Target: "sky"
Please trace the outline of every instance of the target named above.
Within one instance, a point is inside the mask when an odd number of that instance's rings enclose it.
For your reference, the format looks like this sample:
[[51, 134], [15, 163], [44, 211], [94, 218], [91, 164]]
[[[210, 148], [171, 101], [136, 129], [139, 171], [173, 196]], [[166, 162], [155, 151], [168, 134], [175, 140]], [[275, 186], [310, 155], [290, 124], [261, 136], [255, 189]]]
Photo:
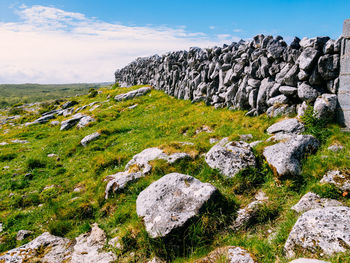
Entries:
[[255, 0], [246, 1], [212, 0], [135, 0], [131, 1], [123, 0], [36, 0], [0, 0], [0, 84], [9, 83], [81, 83], [114, 81], [114, 70], [126, 65], [138, 57], [165, 53], [169, 51], [188, 49], [192, 46], [208, 47], [251, 38], [258, 34], [281, 36], [289, 43], [295, 36], [302, 37], [328, 36], [336, 40], [341, 35], [343, 21], [350, 17], [350, 1], [334, 0], [314, 0], [310, 1], [294, 0], [275, 1]]

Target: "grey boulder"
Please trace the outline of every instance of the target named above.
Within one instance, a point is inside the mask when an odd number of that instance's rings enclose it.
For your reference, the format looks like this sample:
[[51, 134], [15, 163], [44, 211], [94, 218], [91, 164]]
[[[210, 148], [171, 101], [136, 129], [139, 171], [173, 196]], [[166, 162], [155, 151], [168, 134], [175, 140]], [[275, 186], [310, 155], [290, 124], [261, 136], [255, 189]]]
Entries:
[[243, 141], [229, 142], [227, 138], [224, 138], [218, 143], [212, 147], [206, 155], [205, 158], [206, 163], [213, 169], [217, 169], [224, 175], [228, 177], [233, 177], [240, 171], [249, 167], [256, 167], [256, 160], [253, 152], [249, 144]]
[[99, 136], [100, 138], [100, 134], [99, 132], [95, 132], [95, 133], [85, 136], [81, 141], [82, 142], [80, 142], [82, 146], [86, 147], [88, 143], [89, 143], [94, 140], [96, 140]]
[[160, 179], [154, 182], [140, 193], [136, 201], [136, 210], [139, 217], [142, 217], [148, 233], [152, 238], [165, 237], [174, 230], [183, 227], [186, 222], [200, 213], [200, 210], [206, 202], [208, 202], [214, 195], [218, 191], [215, 187], [208, 183], [203, 183], [191, 176], [177, 173], [172, 173], [164, 176]]
[[79, 122], [79, 121], [85, 116], [79, 113], [76, 114], [71, 117], [73, 118], [71, 118], [61, 122], [61, 126], [60, 128], [61, 132], [63, 130], [67, 130], [71, 128]]
[[298, 86], [297, 93], [299, 98], [304, 101], [309, 102], [313, 102], [316, 100], [320, 93], [314, 88], [309, 85], [305, 82], [298, 84]]
[[293, 134], [299, 134], [303, 132], [305, 128], [304, 129], [304, 124], [303, 124], [298, 120], [294, 118], [290, 118], [292, 119], [286, 119], [278, 122], [272, 125], [267, 129], [267, 133], [270, 134], [282, 133]]
[[83, 116], [79, 121], [77, 125], [77, 128], [82, 128], [86, 127], [89, 123], [97, 121], [95, 119], [89, 116]]
[[322, 96], [317, 98], [314, 105], [314, 112], [316, 117], [320, 119], [327, 120], [331, 120], [335, 117], [335, 113], [337, 108], [338, 101], [337, 99], [337, 95], [331, 94], [322, 94]]
[[151, 91], [151, 88], [149, 87], [142, 87], [142, 88], [135, 90], [122, 94], [117, 95], [114, 99], [118, 102], [120, 101], [132, 99], [135, 97], [141, 96], [146, 94]]
[[309, 72], [315, 64], [316, 63], [319, 56], [319, 51], [316, 50], [310, 47], [308, 47], [304, 49], [304, 50], [301, 54], [297, 60], [298, 65], [299, 63], [299, 68], [305, 71], [305, 72]]
[[317, 139], [310, 135], [295, 135], [289, 137], [286, 141], [282, 141], [278, 143], [271, 146], [267, 146], [264, 150], [263, 154], [265, 158], [268, 163], [272, 168], [275, 174], [280, 176], [295, 175], [299, 175], [301, 172], [301, 161], [304, 155], [309, 152], [313, 152], [318, 149], [319, 143]]
[[334, 55], [330, 55], [328, 54], [319, 58], [318, 63], [318, 71], [323, 78], [323, 79], [328, 80], [334, 79], [338, 77], [339, 76], [340, 62], [339, 54]]
[[350, 245], [350, 208], [348, 207], [338, 206], [340, 207], [329, 207], [318, 209], [314, 209], [304, 213], [299, 218], [292, 229], [286, 242], [284, 247], [287, 257], [291, 258], [295, 256], [295, 250], [300, 251], [300, 249], [311, 252], [312, 253], [321, 252], [327, 255], [332, 255], [335, 253], [346, 252]]
[[289, 262], [290, 263], [329, 263], [331, 262], [325, 261], [314, 259], [300, 258]]

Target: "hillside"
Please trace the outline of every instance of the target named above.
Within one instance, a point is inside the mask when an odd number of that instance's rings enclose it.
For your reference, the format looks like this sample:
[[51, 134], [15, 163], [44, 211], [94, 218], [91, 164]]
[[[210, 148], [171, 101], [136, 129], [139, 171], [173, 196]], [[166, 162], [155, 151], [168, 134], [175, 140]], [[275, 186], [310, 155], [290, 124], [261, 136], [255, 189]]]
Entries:
[[[60, 110], [64, 102], [59, 105], [51, 102], [33, 106], [32, 110], [24, 108], [16, 118], [6, 118], [11, 111], [0, 110], [0, 228], [0, 252], [4, 252], [27, 243], [46, 231], [56, 236], [72, 239], [90, 230], [93, 222], [106, 232], [107, 240], [115, 240], [114, 246], [103, 243], [105, 249], [114, 252], [115, 262], [146, 262], [156, 256], [170, 262], [191, 262], [204, 257], [215, 248], [227, 246], [238, 246], [247, 250], [257, 262], [289, 262], [284, 249], [288, 237], [300, 214], [290, 208], [305, 194], [311, 191], [323, 198], [336, 199], [345, 206], [350, 205], [347, 191], [340, 190], [331, 184], [320, 183], [320, 179], [330, 170], [343, 170], [349, 167], [350, 144], [348, 134], [341, 132], [339, 125], [320, 123], [309, 111], [302, 119], [305, 125], [304, 134], [313, 134], [320, 142], [317, 152], [308, 154], [302, 160], [302, 170], [300, 175], [281, 176], [267, 162], [263, 154], [264, 148], [276, 144], [265, 130], [285, 117], [268, 118], [265, 114], [251, 117], [244, 111], [206, 106], [203, 102], [193, 103], [187, 100], [178, 100], [154, 89], [144, 95], [130, 99], [115, 100], [113, 97], [141, 87], [121, 88], [114, 86], [100, 88], [98, 94], [84, 95], [66, 99], [78, 103], [64, 106], [66, 111], [44, 123], [34, 123], [45, 111]], [[201, 182], [212, 184], [219, 193], [215, 200], [207, 203], [180, 231], [166, 237], [152, 238], [136, 211], [136, 201], [140, 193], [157, 180], [170, 173], [174, 172], [192, 176]], [[231, 177], [224, 176], [221, 170], [211, 168], [205, 156], [225, 136], [230, 141], [241, 141], [241, 146], [250, 143], [255, 161], [254, 165], [245, 166]], [[107, 200], [104, 193], [110, 176], [123, 171], [128, 164], [126, 171], [133, 171], [137, 175], [150, 164], [150, 171], [136, 180], [126, 183], [123, 187], [113, 184]], [[321, 251], [314, 252], [297, 248], [296, 257], [314, 257], [332, 262], [350, 262], [350, 251], [329, 256]], [[145, 163], [145, 167], [129, 163], [135, 155], [151, 147], [157, 147], [162, 150], [162, 157]], [[80, 120], [84, 116], [93, 117], [79, 127], [64, 127], [62, 121], [72, 118], [78, 112]], [[253, 200], [259, 204], [253, 213], [247, 212], [248, 220], [237, 222], [238, 209], [247, 207]], [[99, 136], [82, 147], [81, 140], [86, 136], [98, 132]], [[176, 153], [184, 153], [186, 157], [170, 163], [169, 157]], [[22, 240], [15, 240], [19, 230], [29, 230]], [[334, 152], [334, 145], [342, 145], [342, 149]], [[223, 256], [218, 262], [226, 262]], [[197, 262], [213, 262], [205, 259]]]
[[4, 108], [15, 104], [22, 103], [31, 103], [43, 101], [53, 99], [59, 99], [63, 97], [71, 97], [71, 96], [87, 94], [90, 88], [97, 88], [102, 86], [104, 84], [85, 84], [49, 84], [45, 85], [37, 84], [0, 84], [0, 108]]

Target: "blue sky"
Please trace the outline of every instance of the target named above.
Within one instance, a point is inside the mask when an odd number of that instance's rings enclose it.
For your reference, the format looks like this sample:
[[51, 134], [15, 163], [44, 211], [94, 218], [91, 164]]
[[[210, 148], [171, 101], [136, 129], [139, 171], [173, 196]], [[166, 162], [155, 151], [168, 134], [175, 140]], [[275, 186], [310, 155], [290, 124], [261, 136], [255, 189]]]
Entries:
[[283, 36], [287, 42], [294, 36], [302, 37], [327, 36], [336, 39], [341, 35], [343, 19], [350, 18], [350, 1], [303, 1], [299, 0], [289, 1], [236, 1], [220, 0], [214, 1], [200, 0], [187, 1], [179, 0], [166, 1], [150, 0], [146, 1], [66, 0], [46, 0], [40, 1], [22, 0], [0, 0], [0, 75], [0, 83], [14, 83], [27, 82], [50, 83], [83, 82], [113, 81], [113, 70], [125, 65], [138, 56], [145, 56], [177, 49], [187, 49], [191, 46], [205, 47], [250, 38], [259, 33]]

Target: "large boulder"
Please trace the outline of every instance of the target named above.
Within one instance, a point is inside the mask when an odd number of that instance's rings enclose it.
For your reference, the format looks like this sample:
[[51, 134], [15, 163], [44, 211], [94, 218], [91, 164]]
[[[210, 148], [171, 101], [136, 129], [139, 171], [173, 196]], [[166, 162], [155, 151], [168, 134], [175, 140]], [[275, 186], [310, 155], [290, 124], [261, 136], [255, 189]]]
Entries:
[[72, 118], [66, 120], [61, 122], [61, 126], [60, 128], [61, 132], [63, 130], [67, 130], [71, 128], [75, 125], [85, 116], [80, 113], [78, 113], [74, 115], [73, 114]]
[[114, 99], [118, 102], [120, 101], [132, 99], [135, 97], [142, 96], [146, 94], [151, 91], [151, 88], [149, 87], [142, 87], [142, 88], [135, 90], [122, 94], [117, 95]]
[[314, 105], [314, 112], [316, 117], [327, 121], [332, 120], [335, 116], [336, 111], [338, 102], [337, 97], [337, 95], [331, 94], [322, 94], [322, 96], [317, 98]]
[[263, 154], [266, 160], [276, 175], [282, 176], [295, 175], [299, 175], [301, 172], [301, 161], [304, 155], [307, 153], [316, 151], [318, 149], [319, 143], [317, 139], [310, 135], [295, 135], [291, 136], [285, 140], [271, 146], [267, 146], [264, 150]]
[[225, 262], [232, 263], [255, 263], [254, 257], [246, 250], [240, 247], [230, 246], [226, 246], [228, 247], [222, 247], [218, 248], [211, 252], [209, 254], [207, 257], [194, 261], [194, 263], [205, 263], [220, 262], [224, 262], [221, 260], [225, 259]]
[[205, 161], [210, 167], [214, 169], [218, 169], [222, 174], [228, 177], [233, 177], [240, 171], [249, 167], [256, 167], [256, 160], [253, 152], [249, 144], [243, 141], [229, 142], [227, 138], [224, 138], [218, 143], [209, 150], [205, 157]]
[[95, 119], [90, 116], [83, 116], [79, 121], [77, 125], [77, 128], [83, 128], [87, 126], [88, 124], [89, 126], [89, 123], [97, 121]]
[[323, 253], [327, 255], [331, 255], [335, 253], [343, 252], [347, 251], [350, 246], [350, 208], [341, 206], [339, 207], [329, 207], [311, 210], [301, 215], [295, 224], [289, 235], [284, 247], [287, 257], [291, 258], [295, 256], [296, 251], [300, 252], [301, 249], [314, 253]]
[[0, 256], [0, 262], [9, 263], [39, 262], [61, 263], [69, 261], [70, 256], [71, 251], [72, 253], [72, 244], [70, 240], [65, 238], [54, 236], [47, 232], [45, 232], [30, 242], [20, 247], [11, 250], [5, 253]]
[[320, 94], [318, 90], [312, 87], [305, 82], [303, 82], [299, 84], [298, 85], [297, 93], [299, 98], [303, 101], [310, 102], [314, 102]]
[[160, 179], [154, 182], [139, 194], [136, 203], [136, 209], [138, 216], [142, 217], [148, 233], [152, 238], [164, 237], [171, 233], [172, 231], [182, 227], [192, 218], [199, 214], [203, 205], [211, 199], [217, 191], [215, 187], [208, 183], [203, 183], [191, 176], [177, 173], [172, 173], [164, 176]]
[[339, 54], [331, 55], [327, 54], [319, 58], [318, 63], [318, 71], [323, 78], [323, 79], [328, 80], [334, 79], [338, 77], [339, 76], [340, 64], [340, 59]]
[[342, 206], [342, 203], [336, 200], [327, 198], [322, 198], [318, 195], [312, 192], [309, 192], [303, 196], [299, 201], [298, 203], [294, 205], [291, 209], [299, 213], [305, 212], [313, 209], [320, 208], [329, 207]]
[[301, 54], [297, 60], [298, 65], [299, 63], [299, 68], [305, 71], [305, 72], [309, 72], [315, 64], [320, 54], [320, 52], [315, 49], [311, 48], [312, 47], [308, 47], [304, 49], [304, 50]]
[[304, 130], [305, 129], [303, 124], [298, 120], [294, 118], [290, 118], [292, 119], [286, 119], [278, 122], [272, 125], [267, 129], [267, 133], [270, 134], [282, 133], [293, 134], [299, 134], [303, 132]]

